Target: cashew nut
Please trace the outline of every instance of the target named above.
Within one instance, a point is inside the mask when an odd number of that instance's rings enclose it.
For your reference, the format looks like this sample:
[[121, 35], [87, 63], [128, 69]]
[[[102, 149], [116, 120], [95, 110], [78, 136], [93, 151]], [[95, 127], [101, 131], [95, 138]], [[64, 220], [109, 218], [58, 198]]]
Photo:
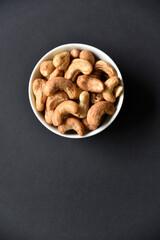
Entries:
[[60, 70], [56, 68], [49, 76], [48, 79], [49, 80], [53, 77], [63, 77], [63, 71]]
[[44, 79], [42, 79], [38, 78], [40, 79], [35, 79], [33, 82], [32, 89], [33, 87], [33, 92], [36, 98], [36, 107], [38, 111], [43, 111], [44, 109], [45, 104], [46, 100], [46, 98], [47, 98], [45, 94], [43, 93], [42, 88], [45, 86], [46, 82]]
[[49, 112], [46, 108], [45, 110], [45, 116], [44, 114], [45, 120], [46, 122], [51, 125], [52, 123], [52, 117], [54, 110], [49, 110]]
[[46, 96], [50, 96], [54, 94], [56, 91], [61, 90], [67, 93], [70, 99], [76, 99], [77, 97], [78, 92], [76, 87], [71, 80], [66, 79], [62, 77], [52, 77], [49, 81], [48, 80], [46, 84], [43, 89], [43, 90]]
[[98, 93], [103, 92], [104, 88], [104, 86], [103, 81], [102, 83], [99, 79], [91, 77], [91, 76], [84, 75], [80, 75], [77, 79], [77, 85], [83, 90], [87, 91], [94, 92]]
[[103, 93], [103, 96], [106, 101], [110, 102], [114, 102], [116, 101], [116, 97], [114, 96], [113, 91], [114, 87], [120, 83], [120, 79], [116, 76], [112, 77], [107, 80], [106, 80], [104, 84], [105, 84], [105, 89]]
[[80, 118], [84, 118], [88, 115], [87, 114], [89, 107], [89, 100], [90, 96], [88, 92], [86, 91], [84, 91], [80, 94], [79, 99], [80, 103], [79, 104], [79, 112], [81, 112], [77, 115], [75, 116], [78, 116]]
[[61, 91], [56, 91], [58, 92], [55, 92], [53, 96], [49, 96], [47, 99], [46, 103], [46, 107], [47, 111], [54, 110], [60, 103], [69, 99], [67, 94], [65, 92]]
[[91, 93], [91, 103], [94, 104], [100, 101], [104, 100], [102, 93]]
[[70, 114], [74, 115], [79, 113], [79, 105], [75, 102], [70, 100], [66, 100], [68, 101], [65, 101], [59, 104], [56, 108], [54, 112], [52, 117], [52, 121], [54, 126], [58, 126], [62, 123], [63, 119], [66, 115]]
[[79, 58], [81, 59], [85, 59], [91, 62], [91, 63], [94, 67], [95, 61], [95, 57], [94, 56], [90, 51], [86, 50], [82, 50], [80, 53]]
[[43, 61], [40, 65], [40, 70], [41, 74], [45, 77], [47, 77], [53, 72], [55, 68], [52, 61], [48, 60], [49, 61]]
[[94, 130], [98, 127], [97, 126], [93, 126], [89, 125], [88, 121], [87, 123], [87, 118], [83, 118], [85, 119], [82, 119], [83, 124], [86, 128], [86, 129], [90, 130]]
[[110, 77], [112, 77], [117, 75], [116, 70], [108, 63], [102, 60], [100, 60], [96, 62], [95, 65], [95, 70], [100, 70], [104, 72]]
[[72, 49], [74, 50], [71, 50], [70, 54], [72, 58], [78, 58], [80, 53], [81, 52], [77, 49]]
[[70, 130], [74, 130], [75, 131], [81, 136], [83, 136], [85, 132], [85, 130], [84, 126], [80, 120], [79, 119], [70, 117], [71, 118], [66, 118], [61, 125], [58, 126], [58, 128], [59, 132], [63, 134]]
[[104, 101], [99, 101], [101, 102], [96, 103], [93, 105], [92, 105], [87, 114], [87, 121], [89, 125], [93, 126], [98, 127], [101, 122], [101, 119], [104, 114], [113, 115], [115, 111], [115, 108], [113, 103], [108, 102]]
[[77, 77], [77, 71], [78, 73], [82, 72], [84, 74], [88, 75], [92, 72], [93, 68], [92, 64], [88, 61], [84, 59], [74, 59], [69, 66], [66, 72], [65, 73], [64, 77], [67, 79], [72, 79], [70, 80], [75, 81], [75, 74]]
[[53, 59], [53, 65], [60, 70], [64, 70], [68, 67], [70, 60], [70, 53], [68, 52], [64, 52], [57, 54]]
[[123, 86], [121, 85], [117, 85], [114, 89], [113, 91], [115, 98], [119, 97], [121, 94], [123, 90]]

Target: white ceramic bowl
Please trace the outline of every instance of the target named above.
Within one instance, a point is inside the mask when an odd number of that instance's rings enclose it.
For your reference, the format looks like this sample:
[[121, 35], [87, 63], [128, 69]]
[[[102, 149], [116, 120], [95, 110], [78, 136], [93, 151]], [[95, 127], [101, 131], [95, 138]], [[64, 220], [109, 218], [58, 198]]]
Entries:
[[107, 62], [113, 66], [116, 70], [119, 78], [120, 78], [122, 86], [123, 85], [123, 81], [122, 76], [117, 66], [113, 61], [107, 54], [100, 50], [92, 46], [84, 44], [74, 43], [72, 44], [65, 44], [55, 48], [50, 51], [43, 56], [38, 62], [34, 68], [30, 77], [29, 83], [29, 87], [28, 92], [29, 90], [29, 97], [30, 103], [34, 113], [41, 123], [48, 129], [52, 132], [59, 135], [63, 137], [72, 138], [76, 139], [90, 137], [95, 135], [99, 133], [108, 127], [114, 120], [117, 116], [121, 108], [123, 102], [124, 96], [124, 91], [119, 98], [116, 106], [116, 110], [114, 114], [114, 115], [106, 117], [105, 121], [95, 130], [87, 133], [87, 134], [83, 136], [79, 136], [77, 133], [69, 134], [71, 133], [66, 134], [62, 134], [58, 131], [57, 127], [55, 127], [52, 125], [47, 124], [44, 119], [44, 117], [42, 113], [37, 111], [36, 109], [35, 102], [35, 98], [32, 91], [32, 84], [33, 80], [37, 78], [42, 77], [39, 70], [40, 66], [40, 63], [45, 60], [48, 60], [53, 59], [54, 56], [59, 53], [65, 51], [69, 51], [75, 48], [81, 50], [88, 50], [92, 52], [98, 59], [101, 59]]

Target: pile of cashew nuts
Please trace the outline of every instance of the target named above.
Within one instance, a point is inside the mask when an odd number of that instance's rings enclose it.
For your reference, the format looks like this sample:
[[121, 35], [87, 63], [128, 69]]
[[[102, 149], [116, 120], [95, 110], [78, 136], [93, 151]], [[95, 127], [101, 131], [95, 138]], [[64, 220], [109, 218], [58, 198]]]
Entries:
[[36, 106], [37, 110], [44, 113], [44, 118], [47, 123], [58, 127], [58, 131], [62, 134], [64, 134], [70, 130], [74, 130], [82, 137], [87, 131], [91, 131], [97, 129], [101, 123], [101, 119], [104, 114], [113, 115], [116, 108], [114, 104], [123, 91], [123, 87], [114, 68], [108, 63], [102, 60], [96, 60], [94, 56], [90, 51], [86, 50], [79, 51], [78, 49], [74, 49], [69, 52], [62, 52], [58, 54], [51, 60], [43, 61], [40, 65], [40, 71], [42, 78], [34, 79], [32, 87], [36, 102]]

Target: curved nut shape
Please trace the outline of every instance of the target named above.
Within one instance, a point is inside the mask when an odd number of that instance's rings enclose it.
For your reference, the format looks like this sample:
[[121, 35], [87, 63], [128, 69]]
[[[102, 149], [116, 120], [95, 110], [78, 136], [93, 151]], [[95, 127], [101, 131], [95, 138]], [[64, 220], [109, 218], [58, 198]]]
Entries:
[[63, 119], [66, 115], [71, 114], [73, 115], [78, 114], [79, 110], [79, 105], [75, 102], [70, 100], [66, 100], [68, 101], [65, 101], [59, 104], [55, 110], [52, 117], [52, 121], [54, 126], [58, 126], [62, 123]]
[[91, 131], [96, 129], [97, 127], [98, 126], [93, 126], [89, 125], [88, 121], [87, 123], [87, 118], [83, 118], [85, 119], [82, 119], [83, 125], [84, 125], [86, 129], [91, 130]]
[[95, 64], [95, 68], [96, 72], [98, 70], [100, 70], [104, 72], [110, 77], [116, 76], [117, 74], [115, 69], [108, 63], [102, 60], [100, 60], [96, 62]]
[[79, 58], [80, 51], [78, 49], [74, 49], [72, 50], [71, 50], [70, 54], [72, 58]]
[[89, 102], [90, 96], [88, 92], [86, 91], [84, 91], [80, 94], [79, 99], [80, 103], [79, 104], [79, 112], [80, 112], [77, 116], [80, 118], [84, 118], [88, 115], [87, 114], [89, 107]]
[[63, 71], [56, 68], [49, 76], [48, 79], [49, 80], [53, 77], [63, 77]]
[[65, 73], [64, 77], [67, 79], [72, 79], [72, 81], [75, 81], [75, 77], [73, 78], [74, 75], [78, 72], [82, 72], [82, 73], [87, 75], [91, 74], [91, 73], [93, 69], [93, 68], [92, 64], [88, 61], [84, 59], [74, 59], [69, 66], [66, 72]]
[[115, 108], [113, 103], [108, 102], [104, 101], [99, 101], [101, 102], [96, 103], [93, 105], [92, 105], [87, 114], [87, 121], [89, 125], [93, 126], [98, 127], [101, 122], [101, 119], [104, 114], [113, 115], [115, 111]]
[[47, 96], [46, 98], [46, 96], [43, 92], [43, 90], [42, 90], [46, 83], [47, 82], [43, 79], [42, 79], [38, 78], [40, 79], [36, 79], [33, 81], [32, 90], [33, 88], [33, 92], [36, 98], [36, 107], [38, 111], [43, 111], [44, 109], [45, 104]]
[[47, 109], [45, 109], [45, 114], [44, 118], [45, 116], [45, 121], [49, 124], [51, 125], [52, 123], [52, 117], [54, 110], [47, 111]]
[[119, 85], [115, 87], [113, 91], [113, 93], [115, 97], [116, 98], [120, 96], [123, 90], [123, 86], [121, 85]]
[[70, 60], [70, 53], [68, 52], [64, 52], [57, 54], [53, 59], [53, 65], [60, 70], [66, 70], [69, 64]]
[[91, 77], [91, 76], [84, 75], [80, 75], [77, 79], [77, 85], [82, 89], [86, 91], [95, 92], [95, 93], [99, 93], [103, 92], [104, 88], [104, 86], [103, 81], [102, 83], [99, 79]]
[[94, 104], [100, 101], [104, 100], [102, 93], [91, 93], [91, 103]]
[[67, 94], [65, 92], [61, 91], [56, 91], [58, 92], [55, 92], [53, 96], [49, 96], [47, 99], [46, 104], [46, 109], [47, 111], [54, 110], [60, 103], [69, 99]]
[[91, 63], [94, 67], [95, 61], [95, 57], [94, 56], [90, 51], [86, 50], [82, 50], [80, 53], [79, 58], [82, 59], [89, 60], [87, 61], [91, 62]]
[[116, 97], [114, 96], [113, 91], [114, 87], [120, 83], [120, 79], [116, 76], [115, 76], [111, 78], [110, 78], [107, 80], [106, 80], [104, 84], [105, 84], [105, 89], [103, 93], [103, 96], [106, 101], [110, 102], [114, 102], [116, 101]]
[[45, 86], [44, 86], [43, 90], [46, 96], [50, 96], [53, 95], [56, 91], [61, 90], [67, 93], [70, 99], [76, 99], [78, 94], [77, 88], [76, 87], [71, 80], [68, 80], [62, 77], [54, 77], [52, 78], [48, 81], [47, 81]]
[[85, 129], [81, 121], [75, 118], [67, 118], [67, 120], [66, 118], [62, 124], [58, 126], [58, 129], [61, 134], [63, 134], [70, 130], [74, 130], [75, 131], [81, 136], [83, 136], [85, 132]]
[[46, 61], [43, 61], [40, 65], [40, 70], [41, 74], [45, 77], [47, 77], [53, 72], [55, 68], [52, 61], [50, 60]]

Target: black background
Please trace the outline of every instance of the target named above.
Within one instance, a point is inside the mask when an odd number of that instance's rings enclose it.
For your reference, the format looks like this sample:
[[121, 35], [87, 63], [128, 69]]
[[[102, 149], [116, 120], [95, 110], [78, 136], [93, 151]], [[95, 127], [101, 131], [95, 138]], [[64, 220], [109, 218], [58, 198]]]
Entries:
[[[160, 73], [160, 1], [137, 1], [118, 0], [80, 1], [74, 0], [60, 1], [0, 1], [0, 95], [0, 157], [0, 240], [123, 240], [160, 240], [160, 151], [159, 147], [160, 133], [160, 112], [159, 108], [160, 100]], [[53, 48], [62, 44], [75, 42], [90, 44], [104, 51], [116, 62], [124, 78], [125, 90], [125, 100], [120, 114], [111, 126], [103, 132], [91, 138], [76, 140], [63, 138], [52, 133], [42, 126], [32, 112], [28, 98], [28, 84], [31, 71], [39, 59], [47, 52]]]

